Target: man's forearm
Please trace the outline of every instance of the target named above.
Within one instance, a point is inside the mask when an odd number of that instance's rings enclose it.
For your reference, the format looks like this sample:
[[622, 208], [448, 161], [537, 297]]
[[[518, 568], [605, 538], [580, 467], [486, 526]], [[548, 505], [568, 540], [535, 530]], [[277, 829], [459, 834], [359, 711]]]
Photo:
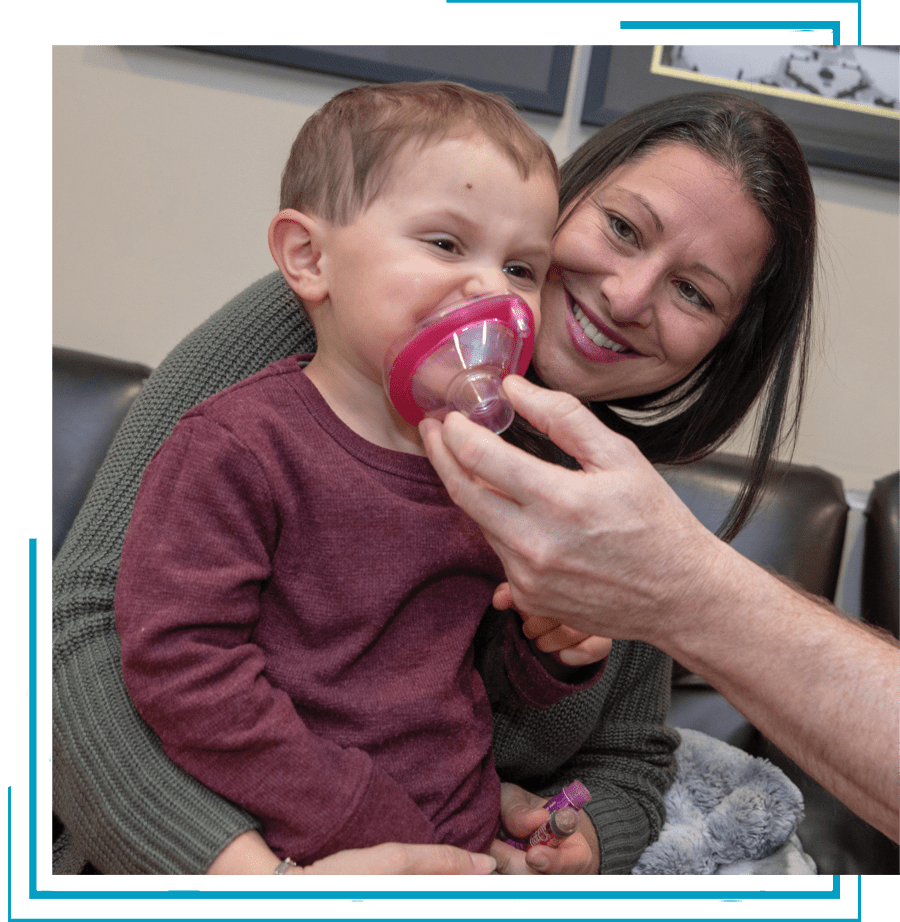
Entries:
[[900, 690], [900, 656], [895, 642], [842, 615], [825, 602], [806, 595], [721, 544], [718, 559], [710, 562], [705, 583], [668, 623], [673, 635], [654, 641], [684, 665], [703, 677], [797, 764], [863, 818], [896, 842], [898, 838], [898, 722]]
[[898, 649], [795, 590], [735, 552], [704, 528], [630, 441], [609, 431], [574, 397], [540, 389], [512, 375], [503, 384], [516, 410], [581, 464], [579, 472], [554, 467], [514, 449], [493, 434], [452, 412], [442, 424], [425, 419], [422, 431], [429, 457], [454, 499], [480, 526], [505, 567], [511, 604], [532, 618], [550, 618], [587, 635], [648, 641], [705, 678], [790, 757], [852, 809], [896, 841], [898, 837]]

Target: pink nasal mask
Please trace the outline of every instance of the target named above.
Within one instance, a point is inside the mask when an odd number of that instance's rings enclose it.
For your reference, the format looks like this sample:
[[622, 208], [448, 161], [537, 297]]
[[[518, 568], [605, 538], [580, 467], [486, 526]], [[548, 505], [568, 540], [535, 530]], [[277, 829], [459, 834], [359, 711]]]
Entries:
[[522, 299], [512, 294], [488, 295], [470, 302], [454, 305], [430, 315], [393, 343], [385, 358], [384, 373], [385, 388], [395, 408], [407, 422], [416, 425], [426, 416], [442, 420], [451, 410], [458, 410], [470, 419], [500, 433], [513, 421], [514, 410], [500, 389], [502, 378], [511, 373], [523, 374], [530, 361], [534, 345], [535, 322], [532, 311]]

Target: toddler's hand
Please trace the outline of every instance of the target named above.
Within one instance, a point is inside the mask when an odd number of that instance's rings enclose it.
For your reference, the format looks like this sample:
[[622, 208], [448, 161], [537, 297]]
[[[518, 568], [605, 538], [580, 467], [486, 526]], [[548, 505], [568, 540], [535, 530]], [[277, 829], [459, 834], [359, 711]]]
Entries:
[[551, 618], [521, 614], [523, 621], [523, 631], [526, 637], [534, 641], [538, 650], [555, 655], [560, 662], [569, 667], [579, 667], [602, 661], [609, 653], [612, 646], [612, 639], [587, 634], [570, 628]]
[[[598, 662], [605, 658], [610, 652], [612, 645], [612, 639], [587, 634], [567, 627], [552, 618], [525, 615], [520, 613], [523, 621], [523, 631], [526, 637], [534, 641], [540, 651], [553, 654], [564, 665], [575, 668]], [[493, 606], [500, 611], [513, 607], [512, 597], [508, 581], [497, 586], [493, 598]]]
[[[489, 853], [497, 860], [497, 872], [501, 874], [596, 874], [599, 870], [599, 845], [594, 827], [583, 810], [579, 815], [579, 831], [559, 843], [558, 847], [537, 846], [526, 851], [519, 850], [498, 839], [494, 841]], [[525, 839], [547, 820], [549, 815], [543, 807], [546, 800], [508, 782], [501, 785], [501, 816], [504, 827], [513, 835]]]

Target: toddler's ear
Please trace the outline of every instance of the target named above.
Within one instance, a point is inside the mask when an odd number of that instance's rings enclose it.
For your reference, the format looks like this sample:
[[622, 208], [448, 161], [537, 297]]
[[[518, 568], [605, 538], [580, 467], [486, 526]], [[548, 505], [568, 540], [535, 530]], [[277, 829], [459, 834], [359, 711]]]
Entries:
[[328, 297], [328, 286], [320, 265], [322, 232], [321, 223], [315, 218], [293, 209], [285, 209], [278, 213], [270, 224], [268, 238], [270, 251], [284, 278], [306, 306], [314, 306], [323, 302]]

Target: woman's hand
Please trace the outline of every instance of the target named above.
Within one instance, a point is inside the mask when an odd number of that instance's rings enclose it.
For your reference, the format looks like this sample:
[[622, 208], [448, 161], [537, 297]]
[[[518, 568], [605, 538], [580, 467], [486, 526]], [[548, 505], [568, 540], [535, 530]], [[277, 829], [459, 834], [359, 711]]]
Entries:
[[[445, 875], [456, 874], [473, 875], [494, 873], [496, 861], [488, 855], [470, 853], [448, 845], [431, 845], [386, 843], [374, 847], [342, 851], [306, 866], [289, 868], [287, 874], [333, 875], [348, 874], [426, 874]], [[248, 874], [271, 875], [280, 861], [258, 832], [250, 830], [236, 837], [216, 858], [206, 874]]]
[[[580, 825], [577, 832], [560, 842], [558, 847], [539, 846], [523, 851], [496, 839], [489, 853], [497, 862], [497, 871], [502, 874], [584, 874], [599, 873], [599, 845], [594, 827], [586, 813], [582, 810], [579, 814]], [[544, 807], [546, 799], [532, 794], [513, 784], [503, 783], [501, 790], [501, 815], [504, 828], [516, 838], [527, 838], [548, 819], [549, 814]]]
[[516, 410], [580, 463], [582, 470], [574, 471], [551, 465], [509, 445], [488, 430], [453, 412], [441, 423], [426, 418], [420, 426], [429, 457], [452, 497], [479, 525], [504, 565], [512, 606], [532, 616], [557, 620], [585, 634], [653, 641], [680, 629], [672, 614], [690, 610], [712, 562], [725, 546], [702, 526], [630, 441], [612, 432], [573, 396], [539, 388], [518, 377], [507, 377], [503, 385]]
[[308, 866], [292, 868], [288, 873], [293, 874], [324, 875], [358, 874], [443, 875], [473, 875], [494, 873], [496, 861], [488, 855], [471, 853], [448, 845], [437, 845], [386, 843], [374, 847], [343, 851], [319, 860]]

